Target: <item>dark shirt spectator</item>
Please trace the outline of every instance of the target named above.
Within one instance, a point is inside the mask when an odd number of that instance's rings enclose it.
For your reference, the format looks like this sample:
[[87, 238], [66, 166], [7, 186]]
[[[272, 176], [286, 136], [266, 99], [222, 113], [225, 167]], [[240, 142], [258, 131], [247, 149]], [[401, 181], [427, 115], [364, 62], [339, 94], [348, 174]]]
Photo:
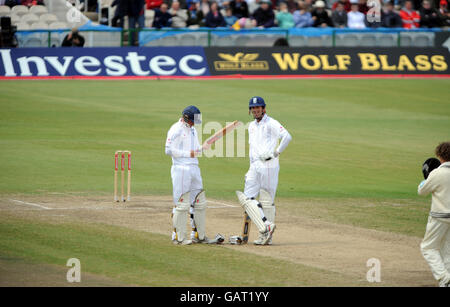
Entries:
[[313, 10], [311, 14], [314, 21], [313, 27], [333, 27], [332, 21], [325, 9], [325, 5], [324, 1], [320, 0], [317, 0], [314, 5], [315, 9]]
[[126, 11], [127, 7], [125, 1], [127, 0], [114, 0], [112, 4], [111, 5], [112, 7], [116, 6], [116, 9], [114, 15], [112, 19], [112, 26], [114, 27], [118, 27], [123, 28], [123, 24], [125, 16], [128, 15]]
[[431, 7], [431, 3], [427, 0], [423, 0], [422, 6], [419, 11], [420, 13], [420, 27], [423, 28], [432, 28], [439, 27], [441, 26], [441, 22], [438, 13], [438, 11]]
[[249, 16], [249, 12], [247, 2], [244, 0], [234, 0], [229, 3], [229, 7], [231, 8], [232, 12], [232, 14], [238, 18], [238, 19], [243, 17], [248, 18]]
[[21, 0], [6, 0], [4, 3], [4, 5], [9, 6], [11, 8], [16, 5], [19, 5]]
[[73, 29], [70, 33], [65, 36], [63, 41], [62, 43], [62, 47], [83, 47], [85, 42], [85, 41], [84, 37], [80, 35], [77, 29]]
[[399, 14], [397, 14], [394, 10], [394, 6], [392, 2], [388, 2], [385, 7], [386, 9], [383, 13], [382, 11], [381, 20], [381, 25], [382, 27], [391, 28], [401, 28], [403, 24], [402, 25], [402, 20]]
[[168, 6], [166, 3], [162, 3], [159, 9], [157, 9], [156, 8], [152, 27], [159, 29], [165, 27], [171, 27], [172, 20], [172, 16], [168, 11]]
[[275, 25], [275, 15], [271, 7], [272, 4], [270, 0], [263, 0], [263, 1], [258, 9], [254, 12], [253, 16], [254, 24], [256, 27], [265, 28], [274, 27]]
[[200, 8], [200, 4], [198, 0], [192, 0], [190, 4], [188, 11], [189, 12], [189, 16], [188, 23], [187, 21], [188, 26], [200, 26], [200, 27], [204, 26], [205, 22], [205, 16], [203, 12]]
[[145, 0], [126, 0], [125, 2], [127, 5], [127, 9], [126, 11], [129, 17], [132, 17], [137, 19], [138, 17], [143, 15], [144, 14], [145, 6]]
[[369, 8], [367, 4], [367, 0], [359, 0], [358, 4], [359, 10], [358, 8], [359, 12], [360, 12], [366, 15], [369, 10]]
[[334, 27], [343, 28], [345, 28], [347, 24], [347, 13], [345, 9], [345, 3], [343, 2], [337, 2], [337, 5], [335, 9], [332, 13], [332, 19]]
[[447, 0], [441, 0], [439, 4], [438, 14], [440, 21], [443, 27], [450, 27], [450, 12], [448, 11], [448, 7]]
[[[421, 8], [422, 0], [412, 0], [414, 10], [418, 11]], [[404, 3], [404, 1], [399, 1], [400, 3]]]
[[[138, 46], [139, 29], [145, 28], [145, 0], [126, 0], [127, 6], [126, 10], [128, 18], [128, 27], [131, 32], [132, 38], [131, 42], [133, 46]], [[138, 25], [136, 28], [136, 24]], [[137, 31], [134, 29], [138, 29]]]
[[297, 1], [293, 0], [287, 0], [285, 1], [288, 6], [288, 11], [293, 14], [298, 8], [298, 6]]
[[209, 13], [206, 16], [205, 26], [211, 28], [222, 27], [226, 27], [226, 23], [224, 18], [222, 14], [220, 13], [217, 2], [212, 2], [211, 4]]

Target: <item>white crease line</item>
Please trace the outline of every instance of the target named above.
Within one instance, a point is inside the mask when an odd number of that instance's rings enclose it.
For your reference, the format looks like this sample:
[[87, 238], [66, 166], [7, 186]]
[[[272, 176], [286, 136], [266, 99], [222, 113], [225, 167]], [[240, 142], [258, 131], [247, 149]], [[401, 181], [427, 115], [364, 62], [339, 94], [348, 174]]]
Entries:
[[[110, 206], [104, 207], [79, 207], [61, 208], [55, 207], [57, 208], [52, 208], [46, 207], [38, 204], [11, 199], [9, 200], [15, 202], [25, 205], [27, 205], [32, 206], [47, 210], [78, 210], [82, 209], [86, 210], [106, 210], [110, 209], [121, 210], [154, 210], [154, 208], [150, 207], [149, 208], [143, 207], [126, 207], [122, 208], [108, 207]], [[212, 201], [208, 200], [209, 203], [216, 204], [221, 205], [219, 206], [209, 206], [207, 207], [213, 209], [217, 208], [221, 208], [228, 207], [234, 208], [239, 207], [234, 205], [233, 205], [215, 201]]]
[[53, 208], [49, 208], [38, 204], [26, 202], [18, 200], [10, 199], [11, 201], [26, 205], [37, 207], [48, 210], [52, 209]]
[[[232, 207], [234, 208], [239, 206], [237, 206], [228, 204], [215, 201], [212, 201], [208, 200], [208, 202], [215, 204], [217, 204], [228, 207]], [[210, 208], [222, 208], [220, 207], [207, 207]]]

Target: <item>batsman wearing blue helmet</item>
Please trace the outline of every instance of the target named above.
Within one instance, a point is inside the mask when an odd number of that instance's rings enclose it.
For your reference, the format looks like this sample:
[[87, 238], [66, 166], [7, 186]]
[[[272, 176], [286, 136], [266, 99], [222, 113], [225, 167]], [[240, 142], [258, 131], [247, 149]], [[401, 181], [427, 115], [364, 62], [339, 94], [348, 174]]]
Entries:
[[[172, 157], [171, 175], [173, 187], [173, 199], [175, 206], [172, 212], [173, 229], [172, 239], [174, 244], [180, 244], [185, 245], [195, 243], [209, 243], [205, 233], [206, 211], [206, 200], [197, 156], [201, 154], [201, 147], [198, 140], [198, 135], [194, 125], [201, 123], [201, 112], [196, 106], [188, 106], [183, 110], [181, 118], [174, 124], [173, 124], [168, 132], [165, 147], [165, 153]], [[191, 214], [193, 231], [190, 240], [187, 236], [187, 220], [189, 210]]]
[[245, 176], [245, 184], [244, 193], [237, 191], [238, 198], [245, 210], [257, 227], [259, 231], [259, 238], [253, 242], [257, 245], [270, 245], [272, 242], [272, 235], [275, 228], [275, 205], [274, 201], [278, 184], [279, 164], [279, 157], [288, 145], [292, 138], [288, 131], [276, 120], [270, 117], [266, 113], [266, 104], [263, 98], [258, 96], [253, 96], [249, 102], [249, 109], [254, 119], [250, 124], [248, 129], [249, 137], [249, 147], [250, 167]]

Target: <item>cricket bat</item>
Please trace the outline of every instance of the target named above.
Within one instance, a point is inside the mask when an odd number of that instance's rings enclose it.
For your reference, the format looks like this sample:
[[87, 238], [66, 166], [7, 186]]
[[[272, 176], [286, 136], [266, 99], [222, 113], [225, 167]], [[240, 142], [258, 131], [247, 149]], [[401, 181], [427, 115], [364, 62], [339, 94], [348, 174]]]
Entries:
[[232, 131], [242, 123], [237, 120], [229, 124], [214, 134], [205, 141], [202, 146], [202, 150], [206, 150], [210, 148], [217, 140], [221, 138], [228, 133]]
[[242, 243], [240, 244], [247, 244], [249, 239], [250, 228], [251, 224], [251, 220], [248, 214], [244, 210], [244, 221], [242, 233]]

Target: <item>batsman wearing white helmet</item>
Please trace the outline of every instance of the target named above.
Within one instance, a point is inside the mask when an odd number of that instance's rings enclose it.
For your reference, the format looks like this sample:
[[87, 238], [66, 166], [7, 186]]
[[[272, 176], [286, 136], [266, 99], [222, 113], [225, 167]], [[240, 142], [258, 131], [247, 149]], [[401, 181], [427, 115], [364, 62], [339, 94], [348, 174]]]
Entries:
[[[253, 244], [260, 245], [270, 245], [272, 241], [272, 235], [275, 229], [275, 206], [274, 201], [278, 184], [279, 164], [279, 155], [285, 150], [292, 138], [288, 131], [276, 120], [268, 116], [265, 109], [266, 105], [264, 99], [258, 96], [250, 98], [249, 105], [249, 110], [255, 120], [251, 122], [248, 128], [249, 138], [249, 147], [250, 167], [245, 176], [245, 185], [244, 192], [236, 192], [240, 202], [244, 209], [258, 228], [259, 236]], [[259, 194], [259, 201], [256, 200]]]
[[[182, 116], [177, 123], [173, 124], [168, 132], [165, 147], [165, 153], [172, 157], [171, 175], [173, 187], [173, 199], [175, 206], [172, 212], [173, 231], [172, 238], [174, 244], [180, 244], [185, 245], [195, 243], [207, 243], [207, 238], [205, 234], [206, 212], [206, 200], [197, 156], [201, 153], [201, 149], [198, 139], [198, 134], [193, 124], [201, 124], [201, 114], [199, 109], [194, 106], [188, 106], [182, 111]], [[190, 241], [187, 237], [187, 226], [188, 212], [191, 212], [191, 225], [193, 230]]]

